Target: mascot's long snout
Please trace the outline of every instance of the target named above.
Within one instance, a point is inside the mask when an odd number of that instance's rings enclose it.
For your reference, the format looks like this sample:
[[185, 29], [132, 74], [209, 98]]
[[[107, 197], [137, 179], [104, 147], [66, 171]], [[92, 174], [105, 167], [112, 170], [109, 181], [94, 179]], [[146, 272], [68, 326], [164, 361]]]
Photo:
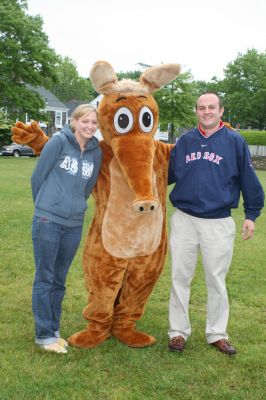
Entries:
[[154, 178], [153, 165], [155, 146], [152, 136], [141, 134], [127, 135], [114, 137], [111, 142], [111, 146], [117, 160], [125, 178], [130, 188], [134, 194], [134, 200], [132, 205], [135, 211], [139, 213], [147, 213], [155, 211], [158, 209], [160, 203], [158, 198], [154, 195]]

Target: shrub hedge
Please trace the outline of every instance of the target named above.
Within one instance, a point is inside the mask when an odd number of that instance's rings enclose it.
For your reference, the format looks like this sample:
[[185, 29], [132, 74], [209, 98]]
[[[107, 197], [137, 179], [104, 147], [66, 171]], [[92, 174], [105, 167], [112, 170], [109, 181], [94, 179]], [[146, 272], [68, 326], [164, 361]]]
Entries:
[[2, 147], [4, 145], [10, 144], [12, 142], [11, 137], [12, 133], [11, 132], [9, 127], [9, 129], [5, 128], [0, 128], [0, 147]]
[[266, 146], [266, 131], [245, 130], [244, 130], [239, 130], [241, 131], [238, 131], [241, 135], [246, 140], [247, 144], [251, 145], [255, 145]]

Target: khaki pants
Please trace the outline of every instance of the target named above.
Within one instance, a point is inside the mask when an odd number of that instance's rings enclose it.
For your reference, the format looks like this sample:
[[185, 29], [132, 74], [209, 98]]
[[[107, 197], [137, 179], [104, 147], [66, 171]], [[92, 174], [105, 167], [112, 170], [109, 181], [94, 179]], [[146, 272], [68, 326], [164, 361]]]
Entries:
[[205, 280], [208, 294], [207, 305], [206, 339], [209, 344], [223, 338], [228, 339], [226, 330], [229, 314], [229, 307], [225, 279], [232, 259], [235, 233], [235, 223], [231, 217], [219, 219], [204, 219], [191, 216], [177, 209], [171, 217], [171, 225], [170, 244], [172, 264], [172, 285], [170, 297], [169, 312], [169, 320], [170, 326], [168, 334], [170, 338], [180, 335], [186, 340], [191, 335], [191, 326], [189, 320], [189, 309], [190, 285], [194, 275], [198, 257], [198, 253], [200, 249], [205, 273]]

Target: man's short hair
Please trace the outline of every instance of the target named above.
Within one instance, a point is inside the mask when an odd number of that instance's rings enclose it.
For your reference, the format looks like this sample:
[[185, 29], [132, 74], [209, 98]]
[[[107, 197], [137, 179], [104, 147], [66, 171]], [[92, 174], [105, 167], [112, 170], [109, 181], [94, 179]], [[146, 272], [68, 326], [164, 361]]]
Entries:
[[198, 95], [198, 97], [196, 103], [196, 110], [197, 108], [197, 102], [199, 98], [200, 97], [203, 95], [208, 94], [214, 94], [218, 99], [219, 103], [219, 107], [220, 109], [224, 107], [223, 104], [223, 102], [221, 98], [217, 92], [215, 91], [209, 90], [204, 91], [199, 97]]

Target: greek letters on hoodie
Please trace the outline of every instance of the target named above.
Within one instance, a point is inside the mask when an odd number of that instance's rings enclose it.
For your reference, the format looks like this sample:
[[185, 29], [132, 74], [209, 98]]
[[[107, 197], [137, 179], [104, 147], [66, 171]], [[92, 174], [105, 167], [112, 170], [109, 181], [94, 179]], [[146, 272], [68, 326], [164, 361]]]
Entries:
[[227, 128], [223, 127], [206, 139], [197, 129], [189, 131], [180, 138], [171, 152], [169, 168], [169, 184], [176, 183], [170, 194], [171, 203], [182, 211], [194, 216], [202, 218], [222, 218], [230, 216], [232, 207], [237, 209], [241, 191], [244, 199], [244, 207], [246, 218], [255, 221], [264, 205], [264, 195], [262, 187], [253, 168], [247, 144], [238, 133]]
[[102, 153], [97, 138], [93, 137], [87, 141], [84, 151], [81, 152], [80, 147], [70, 127], [67, 124], [63, 129], [60, 134], [53, 136], [47, 143], [43, 149], [31, 179], [32, 189], [32, 193], [35, 204], [35, 216], [40, 217], [45, 217], [53, 222], [68, 226], [79, 226], [83, 224], [84, 214], [87, 208], [87, 200], [97, 179], [101, 163]]

